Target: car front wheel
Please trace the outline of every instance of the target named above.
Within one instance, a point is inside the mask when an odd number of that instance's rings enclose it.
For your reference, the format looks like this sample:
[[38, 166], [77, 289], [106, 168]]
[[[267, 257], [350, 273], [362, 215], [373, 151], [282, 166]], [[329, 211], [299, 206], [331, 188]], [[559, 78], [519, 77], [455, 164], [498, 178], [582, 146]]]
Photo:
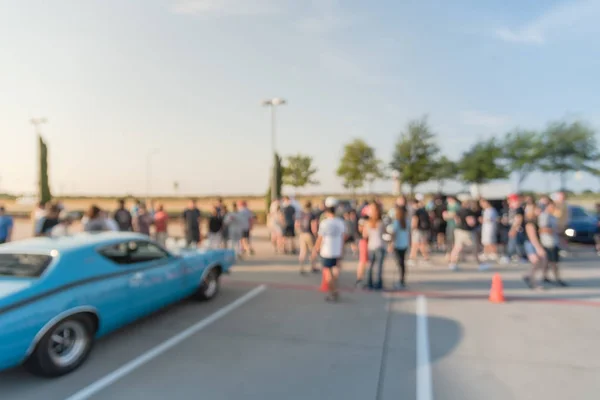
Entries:
[[92, 349], [94, 340], [93, 323], [90, 318], [84, 315], [80, 315], [67, 318], [54, 325], [42, 338], [38, 343], [34, 351], [24, 365], [27, 370], [34, 374], [47, 377], [58, 377], [69, 373], [75, 370], [86, 360]]
[[220, 287], [219, 272], [213, 267], [205, 276], [198, 290], [197, 295], [198, 299], [206, 301], [211, 300], [216, 297], [219, 291]]

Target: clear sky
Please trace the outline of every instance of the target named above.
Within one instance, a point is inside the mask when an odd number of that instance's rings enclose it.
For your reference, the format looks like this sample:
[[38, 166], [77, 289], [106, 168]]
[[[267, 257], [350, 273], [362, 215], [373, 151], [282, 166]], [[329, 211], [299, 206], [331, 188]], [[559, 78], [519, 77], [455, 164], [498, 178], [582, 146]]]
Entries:
[[[262, 193], [267, 189], [270, 160], [270, 111], [259, 104], [265, 97], [282, 96], [290, 103], [278, 110], [278, 150], [284, 155], [300, 152], [314, 156], [322, 185], [309, 191], [339, 191], [342, 183], [334, 174], [344, 143], [355, 137], [365, 137], [385, 162], [389, 160], [395, 140], [409, 119], [427, 114], [445, 153], [454, 159], [477, 139], [503, 133], [514, 127], [543, 128], [549, 120], [578, 116], [597, 129], [600, 125], [600, 0], [485, 0], [314, 0], [0, 0], [0, 191], [34, 191], [36, 178], [36, 141], [30, 117], [48, 117], [43, 131], [49, 146], [51, 183], [54, 193], [145, 193], [148, 154], [155, 148], [159, 151], [151, 157], [153, 193], [174, 194], [173, 181], [180, 182], [180, 193]], [[538, 175], [530, 177], [524, 186], [541, 190], [558, 188], [557, 178]], [[598, 180], [585, 176], [569, 183], [571, 189], [596, 188]], [[380, 182], [375, 189], [391, 190], [390, 182]]]

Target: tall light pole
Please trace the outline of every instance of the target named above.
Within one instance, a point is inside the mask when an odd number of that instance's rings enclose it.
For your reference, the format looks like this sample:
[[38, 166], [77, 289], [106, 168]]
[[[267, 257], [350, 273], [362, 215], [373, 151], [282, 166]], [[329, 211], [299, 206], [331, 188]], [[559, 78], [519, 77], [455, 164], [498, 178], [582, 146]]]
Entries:
[[[41, 155], [41, 147], [40, 143], [41, 135], [41, 125], [46, 123], [48, 122], [47, 118], [43, 117], [39, 118], [31, 118], [30, 121], [33, 126], [34, 126], [35, 132], [37, 136], [38, 158], [38, 163], [36, 164], [39, 164], [39, 159]], [[37, 181], [38, 181], [37, 187], [39, 188], [42, 177], [41, 176], [41, 167], [38, 167], [38, 171], [37, 173], [38, 177]]]
[[147, 200], [150, 200], [151, 196], [151, 179], [152, 167], [151, 160], [152, 162], [152, 157], [158, 153], [158, 149], [153, 149], [147, 154], [146, 163], [146, 190]]
[[277, 175], [275, 159], [276, 155], [276, 107], [287, 104], [286, 100], [279, 98], [271, 98], [273, 99], [264, 100], [262, 104], [263, 106], [271, 108], [271, 115], [272, 119], [271, 124], [271, 142], [272, 152], [273, 166], [271, 180], [271, 202], [274, 202], [276, 199], [277, 193], [277, 182], [276, 175]]

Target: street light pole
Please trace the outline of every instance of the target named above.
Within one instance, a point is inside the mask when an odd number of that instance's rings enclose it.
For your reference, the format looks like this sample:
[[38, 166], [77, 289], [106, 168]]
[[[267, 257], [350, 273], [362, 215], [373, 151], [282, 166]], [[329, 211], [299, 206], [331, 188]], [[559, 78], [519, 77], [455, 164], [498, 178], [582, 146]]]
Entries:
[[286, 100], [279, 98], [274, 98], [272, 99], [263, 101], [263, 106], [271, 107], [271, 140], [273, 165], [272, 169], [271, 178], [271, 202], [274, 202], [277, 198], [277, 180], [276, 161], [275, 163], [276, 155], [276, 106], [283, 105], [287, 104]]

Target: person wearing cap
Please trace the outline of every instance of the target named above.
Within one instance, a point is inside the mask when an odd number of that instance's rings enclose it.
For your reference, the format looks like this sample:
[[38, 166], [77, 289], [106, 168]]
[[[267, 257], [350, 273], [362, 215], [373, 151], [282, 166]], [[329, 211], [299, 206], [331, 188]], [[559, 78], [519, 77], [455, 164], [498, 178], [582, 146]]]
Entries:
[[329, 293], [325, 300], [329, 301], [337, 301], [339, 294], [337, 288], [337, 281], [339, 277], [346, 233], [344, 220], [336, 216], [336, 208], [339, 202], [334, 198], [330, 197], [326, 199], [326, 204], [325, 218], [321, 221], [318, 231], [318, 235], [313, 252], [313, 257], [320, 255], [322, 259], [323, 273], [328, 289]]

